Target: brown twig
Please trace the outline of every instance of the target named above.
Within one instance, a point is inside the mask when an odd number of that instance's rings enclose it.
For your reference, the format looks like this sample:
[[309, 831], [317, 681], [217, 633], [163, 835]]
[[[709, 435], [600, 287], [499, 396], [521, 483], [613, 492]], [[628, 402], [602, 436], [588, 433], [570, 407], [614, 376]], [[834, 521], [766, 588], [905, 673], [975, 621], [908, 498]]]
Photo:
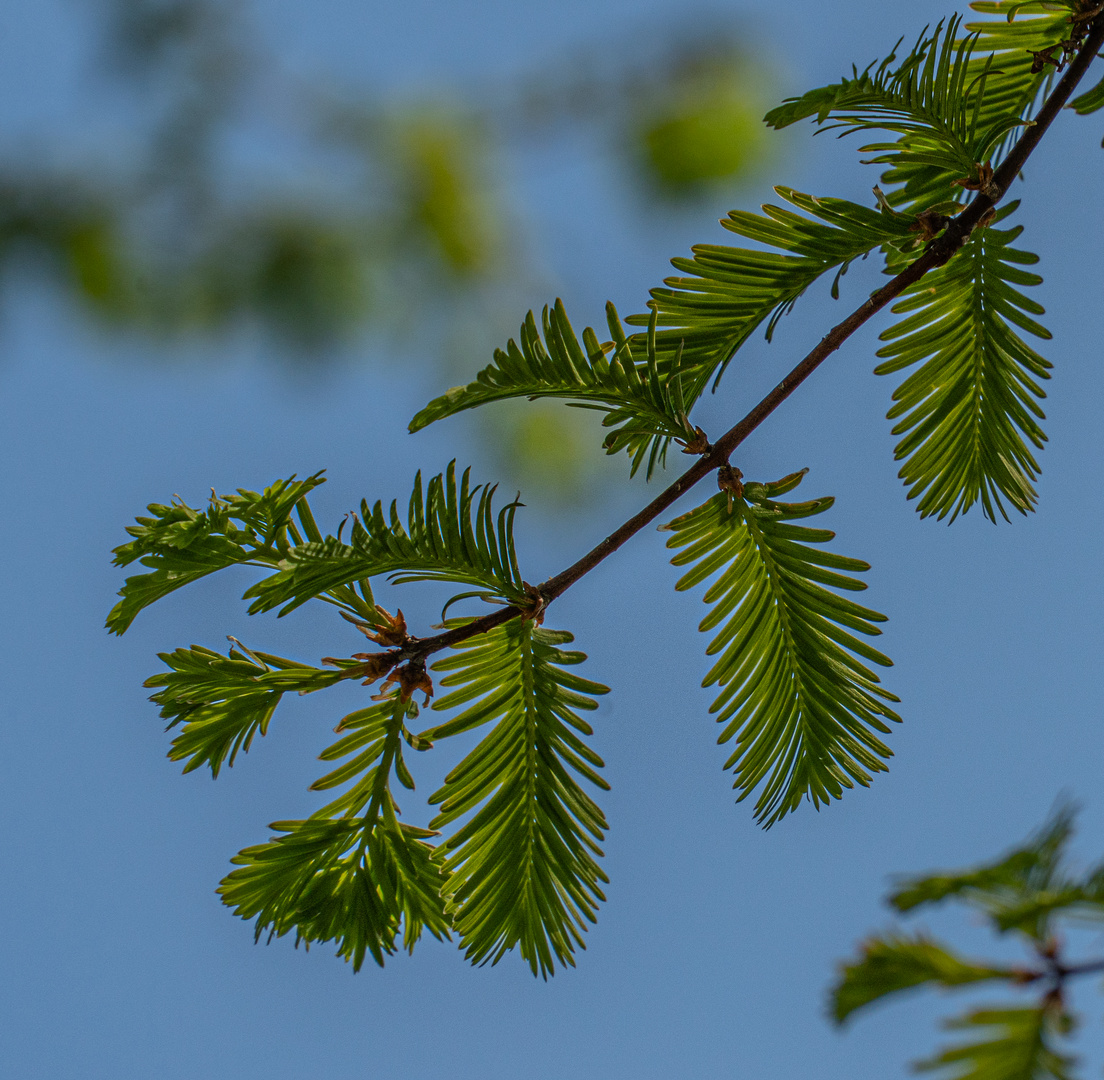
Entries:
[[[706, 476], [727, 463], [732, 452], [811, 375], [813, 371], [867, 321], [933, 269], [944, 265], [964, 244], [975, 228], [991, 219], [991, 212], [1007, 191], [1061, 109], [1065, 105], [1104, 42], [1104, 17], [1096, 16], [1075, 57], [1035, 117], [988, 182], [959, 215], [953, 218], [942, 233], [927, 244], [924, 253], [825, 335], [821, 342], [799, 363], [749, 413], [713, 444], [712, 448], [656, 498], [568, 568], [534, 588], [547, 606], [665, 511]], [[490, 630], [528, 612], [512, 604], [432, 637], [414, 639], [401, 650], [403, 658], [421, 658]]]

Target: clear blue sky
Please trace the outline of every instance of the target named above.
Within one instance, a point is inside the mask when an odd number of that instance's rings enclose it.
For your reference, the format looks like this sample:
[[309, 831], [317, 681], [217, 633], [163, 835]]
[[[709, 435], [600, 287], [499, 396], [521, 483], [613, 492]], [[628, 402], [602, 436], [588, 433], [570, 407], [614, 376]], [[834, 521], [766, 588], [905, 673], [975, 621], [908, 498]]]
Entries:
[[[237, 1080], [365, 1076], [550, 1080], [816, 1076], [818, 1080], [897, 1075], [933, 1047], [940, 1002], [897, 1003], [837, 1034], [824, 1019], [824, 990], [837, 960], [887, 917], [879, 902], [889, 875], [988, 857], [1037, 825], [1062, 790], [1084, 801], [1078, 851], [1087, 859], [1104, 855], [1101, 501], [1103, 122], [1066, 114], [1027, 171], [1022, 245], [1040, 253], [1053, 363], [1039, 514], [995, 528], [974, 512], [951, 528], [917, 519], [896, 479], [885, 412], [892, 385], [871, 375], [877, 327], [858, 334], [740, 453], [741, 469], [764, 480], [810, 465], [805, 491], [837, 496], [838, 549], [871, 561], [869, 603], [891, 616], [883, 646], [897, 662], [888, 683], [904, 700], [891, 773], [818, 814], [807, 807], [766, 834], [735, 804], [699, 678], [706, 671], [698, 595], [676, 595], [661, 536], [645, 534], [555, 606], [548, 623], [574, 631], [592, 676], [614, 687], [597, 716], [596, 746], [609, 765], [608, 900], [577, 969], [537, 982], [517, 958], [472, 970], [452, 946], [433, 943], [356, 976], [325, 947], [305, 953], [284, 940], [262, 947], [212, 892], [233, 852], [265, 838], [267, 821], [310, 813], [316, 754], [354, 693], [292, 701], [262, 744], [215, 783], [199, 772], [182, 778], [140, 681], [159, 667], [154, 653], [192, 642], [218, 647], [228, 632], [266, 649], [310, 659], [334, 651], [334, 622], [323, 614], [249, 621], [237, 598], [247, 579], [211, 579], [142, 616], [122, 641], [101, 627], [121, 578], [107, 554], [145, 503], [329, 469], [315, 512], [331, 526], [361, 497], [405, 497], [414, 471], [479, 454], [463, 419], [408, 437], [405, 420], [438, 388], [432, 366], [385, 366], [379, 351], [308, 386], [238, 342], [204, 365], [144, 361], [155, 346], [104, 336], [33, 281], [8, 292], [0, 333], [0, 675], [0, 906], [6, 931], [0, 951], [0, 1073], [21, 1080]], [[331, 72], [388, 91], [517, 73], [562, 45], [615, 43], [623, 26], [671, 15], [671, 5], [617, 0], [382, 4], [266, 2], [254, 14], [291, 72]], [[643, 213], [609, 205], [613, 186], [582, 159], [554, 170], [532, 158], [519, 169], [522, 198], [548, 243], [552, 277], [583, 320], [595, 321], [605, 295], [636, 311], [670, 256], [722, 235], [713, 213], [652, 227]], [[89, 32], [79, 4], [57, 0], [0, 11], [0, 138], [8, 149], [65, 134], [89, 147], [127, 119], [98, 114], [77, 77]], [[782, 2], [738, 6], [784, 63], [787, 91], [829, 80], [948, 11], [935, 4]], [[868, 269], [847, 276], [844, 305], [818, 291], [787, 321], [772, 347], [754, 343], [701, 414], [711, 432], [739, 413], [876, 280]], [[534, 581], [572, 561], [645, 495], [639, 484], [586, 513], [522, 511], [522, 565]], [[863, 199], [875, 178], [849, 149], [818, 138], [775, 169], [778, 182]], [[1104, 1051], [1095, 1011], [1086, 1022], [1087, 1074]], [[403, 607], [428, 622], [430, 599]], [[961, 940], [980, 950], [985, 940], [969, 926]]]

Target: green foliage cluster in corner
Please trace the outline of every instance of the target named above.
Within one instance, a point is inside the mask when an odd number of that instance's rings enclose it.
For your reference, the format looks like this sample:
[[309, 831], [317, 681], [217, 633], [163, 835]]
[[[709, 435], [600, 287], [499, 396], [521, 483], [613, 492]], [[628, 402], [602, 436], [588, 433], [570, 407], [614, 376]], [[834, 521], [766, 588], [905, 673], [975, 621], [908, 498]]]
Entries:
[[999, 935], [1013, 938], [1027, 948], [1025, 962], [1016, 964], [970, 959], [923, 931], [910, 933], [896, 928], [872, 936], [861, 944], [857, 958], [842, 964], [829, 998], [830, 1015], [841, 1025], [857, 1012], [895, 995], [925, 988], [952, 990], [969, 987], [1000, 988], [1005, 996], [1001, 1002], [972, 1007], [944, 1024], [962, 1039], [914, 1067], [919, 1071], [936, 1073], [942, 1080], [1072, 1080], [1076, 1061], [1067, 1042], [1078, 1023], [1068, 1001], [1071, 981], [1104, 972], [1104, 959], [1071, 959], [1062, 931], [1069, 926], [1098, 927], [1104, 919], [1104, 865], [1078, 872], [1067, 855], [1075, 818], [1071, 807], [1063, 805], [1036, 834], [994, 862], [968, 869], [899, 880], [887, 900], [896, 912], [907, 915], [947, 903], [963, 904]]

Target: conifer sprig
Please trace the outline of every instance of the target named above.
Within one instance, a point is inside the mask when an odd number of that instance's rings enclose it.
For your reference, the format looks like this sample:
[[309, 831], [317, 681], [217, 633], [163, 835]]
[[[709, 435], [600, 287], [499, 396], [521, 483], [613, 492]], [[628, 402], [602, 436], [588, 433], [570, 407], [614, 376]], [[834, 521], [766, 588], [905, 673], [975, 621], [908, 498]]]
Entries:
[[[915, 369], [896, 390], [888, 418], [898, 421], [892, 433], [904, 436], [896, 448], [896, 458], [905, 462], [900, 473], [922, 516], [955, 517], [979, 501], [988, 518], [1007, 517], [1005, 502], [1023, 514], [1035, 508], [1037, 465], [1030, 446], [1040, 450], [1047, 439], [1039, 423], [1045, 417], [1037, 401], [1046, 396], [1039, 382], [1048, 379], [1051, 364], [1018, 336], [1016, 328], [1045, 340], [1052, 334], [1032, 317], [1043, 314], [1042, 306], [1022, 293], [1021, 287], [1039, 285], [1043, 278], [1019, 267], [1036, 263], [1037, 256], [1010, 246], [1022, 231], [1022, 226], [1004, 230], [991, 227], [975, 231], [956, 258], [907, 291], [892, 311], [907, 317], [883, 332], [877, 374], [888, 374]], [[1019, 202], [1012, 202], [996, 213], [994, 224], [1014, 212]]]
[[152, 504], [148, 507], [151, 517], [140, 517], [126, 531], [135, 539], [114, 549], [114, 565], [125, 566], [137, 561], [152, 572], [127, 578], [120, 593], [121, 598], [107, 617], [107, 629], [122, 635], [141, 610], [179, 588], [209, 574], [237, 564], [276, 566], [297, 536], [291, 514], [310, 491], [324, 481], [320, 472], [300, 482], [293, 477], [273, 484], [262, 493], [239, 489], [235, 495], [212, 496], [207, 511], [195, 510], [178, 498], [168, 505]]
[[655, 341], [656, 318], [653, 313], [644, 341], [628, 339], [612, 302], [605, 309], [611, 340], [601, 344], [592, 328], [584, 328], [581, 344], [559, 299], [551, 309], [545, 307], [539, 329], [531, 311], [519, 332], [519, 341], [510, 340], [505, 350], [495, 350], [494, 364], [481, 371], [473, 383], [454, 388], [428, 404], [410, 423], [412, 433], [446, 416], [487, 403], [521, 397], [533, 400], [544, 397], [561, 398], [571, 405], [603, 412], [603, 426], [613, 428], [602, 443], [608, 454], [629, 451], [633, 475], [646, 460], [649, 477], [665, 460], [667, 445], [674, 439], [693, 445], [699, 434], [690, 424], [679, 370], [660, 372]]
[[889, 667], [890, 659], [853, 635], [877, 636], [886, 617], [839, 595], [837, 590], [858, 591], [867, 587], [849, 574], [869, 570], [869, 564], [815, 547], [835, 538], [832, 532], [791, 523], [828, 511], [834, 499], [782, 504], [776, 498], [800, 484], [803, 472], [774, 483], [738, 485], [671, 523], [668, 547], [680, 549], [671, 562], [692, 568], [675, 585], [682, 591], [712, 580], [702, 599], [714, 607], [698, 627], [703, 631], [719, 630], [706, 651], [717, 659], [702, 683], [720, 690], [710, 710], [724, 726], [718, 742], [735, 741], [736, 747], [724, 766], [734, 768], [741, 800], [761, 788], [755, 807], [756, 819], [770, 826], [808, 798], [816, 807], [842, 795], [844, 788], [869, 784], [871, 772], [884, 771], [890, 750], [878, 736], [901, 718], [886, 703], [900, 700], [885, 689], [867, 663]]
[[386, 516], [381, 502], [362, 501], [360, 517], [354, 517], [347, 544], [338, 535], [290, 548], [276, 573], [251, 586], [243, 596], [253, 599], [250, 614], [279, 608], [284, 615], [324, 591], [385, 575], [398, 584], [420, 581], [448, 581], [474, 586], [489, 596], [508, 601], [525, 601], [526, 591], [518, 565], [512, 533], [513, 518], [520, 503], [513, 501], [495, 513], [493, 506], [495, 486], [471, 485], [469, 468], [457, 483], [455, 462], [451, 462], [444, 473], [431, 478], [424, 488], [420, 472], [415, 479], [404, 527], [395, 502]]
[[[660, 329], [655, 343], [664, 367], [682, 373], [684, 401], [693, 403], [712, 382], [715, 387], [735, 353], [765, 321], [769, 341], [779, 320], [820, 276], [836, 270], [831, 293], [838, 298], [839, 281], [852, 262], [887, 244], [914, 247], [922, 230], [914, 217], [897, 214], [887, 207], [872, 209], [842, 199], [818, 198], [779, 186], [775, 193], [804, 214], [766, 203], [762, 215], [735, 210], [720, 222], [724, 228], [746, 239], [778, 250], [766, 251], [715, 245], [696, 245], [691, 259], [675, 258], [671, 264], [685, 276], [671, 277], [651, 294]], [[626, 320], [632, 325], [646, 325], [650, 316], [636, 315]]]
[[472, 963], [496, 963], [515, 946], [533, 971], [547, 977], [559, 963], [574, 965], [573, 955], [604, 897], [601, 885], [609, 880], [596, 862], [607, 826], [603, 813], [581, 786], [580, 779], [602, 790], [610, 787], [599, 773], [604, 762], [583, 740], [594, 732], [577, 712], [597, 709], [596, 697], [609, 689], [566, 670], [584, 661], [584, 654], [559, 648], [573, 640], [572, 635], [535, 626], [533, 620], [517, 620], [469, 642], [433, 667], [442, 687], [451, 691], [434, 704], [435, 711], [465, 707], [459, 716], [423, 734], [434, 741], [490, 724], [495, 726], [450, 773], [430, 801], [441, 808], [429, 827], [440, 830], [472, 814], [438, 849], [440, 865], [449, 878], [445, 891], [449, 913]]
[[765, 122], [779, 128], [812, 116], [826, 130], [841, 130], [845, 133], [881, 130], [899, 136], [894, 142], [863, 145], [860, 152], [878, 154], [874, 163], [924, 165], [947, 174], [947, 183], [971, 174], [981, 162], [987, 161], [1009, 132], [1026, 123], [1017, 110], [1005, 112], [983, 107], [987, 97], [987, 84], [993, 70], [992, 57], [974, 63], [980, 34], [959, 38], [961, 19], [957, 16], [938, 24], [932, 34], [924, 34], [897, 66], [896, 48], [880, 63], [834, 85], [812, 91], [768, 113]]
[[1072, 4], [981, 0], [970, 5], [973, 10], [998, 18], [968, 23], [965, 36], [958, 36], [963, 24], [957, 16], [924, 35], [898, 64], [900, 42], [881, 63], [875, 62], [836, 83], [788, 100], [767, 114], [766, 123], [779, 129], [812, 117], [823, 130], [842, 129], [842, 134], [881, 128], [899, 136], [894, 142], [862, 145], [859, 152], [877, 154], [871, 162], [888, 166], [880, 178], [892, 205], [916, 213], [960, 202], [965, 191], [982, 189], [986, 165], [1006, 149], [1011, 135], [1031, 120], [1037, 98], [1051, 86], [1058, 61], [1040, 64], [1033, 57], [1053, 52], [1070, 37]]
[[[830, 1013], [839, 1024], [879, 1001], [928, 987], [950, 990], [982, 984], [1002, 986], [1017, 998], [970, 1009], [944, 1022], [945, 1027], [966, 1037], [914, 1066], [918, 1071], [938, 1073], [945, 1080], [1072, 1080], [1074, 1062], [1067, 1041], [1078, 1020], [1070, 1009], [1069, 987], [1075, 979], [1104, 972], [1104, 958], [1071, 959], [1062, 929], [1069, 924], [1104, 921], [1104, 872], [1100, 867], [1078, 872], [1067, 858], [1073, 823], [1073, 809], [1063, 805], [1037, 833], [993, 862], [977, 867], [901, 880], [888, 899], [901, 912], [954, 899], [981, 913], [992, 930], [1017, 937], [1029, 950], [1023, 964], [969, 960], [926, 934], [908, 934], [896, 928], [874, 935], [861, 944], [858, 957], [841, 965], [829, 999]], [[1023, 1003], [1025, 992], [1036, 996], [1033, 1002]]]
[[[337, 953], [359, 969], [368, 954], [381, 966], [387, 954], [394, 953], [400, 929], [406, 951], [411, 951], [425, 929], [440, 939], [449, 937], [449, 925], [441, 895], [443, 879], [433, 860], [433, 847], [425, 842], [436, 834], [398, 821], [398, 809], [389, 789], [392, 770], [404, 781], [408, 775], [402, 762], [402, 741], [406, 719], [418, 710], [396, 693], [376, 706], [345, 717], [339, 729], [352, 732], [322, 756], [332, 758], [369, 744], [356, 758], [356, 769], [364, 773], [347, 797], [304, 820], [275, 822], [270, 826], [277, 835], [264, 844], [247, 848], [232, 860], [239, 868], [229, 873], [218, 888], [224, 902], [243, 918], [254, 920], [257, 939], [267, 930], [271, 939], [295, 931], [296, 943], [337, 942]], [[323, 789], [342, 783], [348, 777], [331, 773], [314, 786]]]
[[316, 668], [265, 653], [255, 653], [238, 644], [225, 656], [197, 645], [159, 656], [170, 670], [145, 680], [145, 687], [163, 687], [150, 698], [161, 707], [161, 716], [169, 721], [168, 728], [183, 725], [168, 754], [173, 761], [186, 761], [184, 773], [207, 765], [216, 779], [223, 764], [233, 766], [238, 751], [248, 752], [256, 735], [266, 736], [271, 718], [285, 692], [304, 694], [328, 687], [346, 677], [343, 673]]
[[[320, 476], [212, 499], [207, 510], [155, 505], [115, 555], [120, 566], [140, 559], [149, 572], [128, 579], [107, 625], [121, 634], [143, 607], [198, 577], [239, 564], [266, 574], [246, 590], [251, 612], [290, 611], [313, 598], [334, 605], [382, 650], [327, 660], [331, 671], [236, 647], [227, 657], [198, 646], [162, 655], [170, 670], [150, 680], [165, 718], [181, 726], [170, 753], [190, 770], [207, 764], [216, 773], [264, 733], [283, 693], [314, 691], [349, 678], [386, 682], [372, 704], [346, 717], [323, 760], [337, 763], [313, 788], [337, 794], [310, 818], [275, 824], [276, 837], [240, 853], [220, 892], [261, 933], [334, 942], [355, 967], [415, 942], [425, 929], [442, 938], [455, 931], [473, 962], [493, 962], [516, 947], [536, 974], [570, 962], [602, 898], [599, 855], [606, 819], [582, 785], [605, 786], [580, 715], [605, 688], [567, 672], [583, 655], [559, 649], [571, 636], [541, 629], [546, 607], [706, 477], [716, 472], [722, 493], [672, 523], [677, 561], [693, 565], [681, 587], [716, 578], [707, 591], [717, 702], [742, 798], [756, 790], [758, 819], [770, 825], [807, 797], [819, 806], [883, 768], [893, 701], [871, 668], [889, 660], [865, 641], [885, 617], [844, 597], [867, 564], [823, 551], [832, 534], [793, 523], [826, 510], [832, 500], [780, 503], [800, 473], [774, 485], [742, 484], [729, 456], [853, 332], [900, 297], [906, 320], [890, 333], [891, 368], [919, 366], [898, 390], [906, 471], [925, 513], [961, 513], [977, 500], [992, 515], [1004, 499], [1023, 510], [1036, 469], [1024, 439], [1038, 446], [1036, 383], [1046, 368], [1009, 327], [1038, 334], [1037, 307], [1015, 289], [1036, 280], [1013, 264], [1033, 258], [1008, 247], [1015, 234], [990, 228], [999, 202], [1104, 43], [1104, 14], [1062, 9], [1061, 76], [1036, 111], [1044, 56], [1014, 88], [976, 48], [983, 39], [1015, 49], [994, 29], [959, 40], [956, 25], [929, 38], [910, 63], [879, 69], [882, 91], [908, 104], [850, 118], [899, 136], [884, 152], [901, 183], [876, 209], [778, 190], [801, 214], [771, 206], [763, 216], [733, 212], [728, 228], [775, 251], [704, 247], [679, 267], [691, 275], [655, 292], [649, 315], [627, 320], [648, 330], [629, 337], [610, 311], [610, 344], [585, 331], [580, 345], [561, 306], [545, 315], [543, 340], [534, 319], [479, 380], [421, 413], [416, 424], [501, 396], [553, 396], [606, 413], [610, 448], [656, 468], [671, 437], [700, 456], [682, 476], [572, 566], [534, 587], [522, 578], [511, 533], [518, 502], [494, 510], [493, 491], [450, 468], [424, 485], [416, 478], [406, 518], [364, 501], [346, 540], [317, 528], [306, 497]], [[879, 248], [894, 276], [837, 326], [748, 414], [713, 443], [691, 422], [688, 410], [756, 326], [773, 324], [815, 278]], [[1099, 917], [1104, 871], [1078, 880], [1055, 866], [1064, 837], [1056, 826], [1051, 839], [980, 873], [924, 879], [899, 891], [899, 908], [959, 895], [1044, 949], [1052, 921], [1074, 912]], [[1051, 1045], [1064, 1021], [1044, 1003], [1038, 1017], [989, 1014], [965, 1022], [997, 1031], [938, 1060], [975, 1080], [1046, 1074], [1062, 1080], [1063, 1058]], [[900, 988], [1004, 978], [926, 939], [885, 938], [849, 974], [847, 1013]], [[443, 580], [497, 606], [423, 638], [374, 603], [371, 579], [381, 574], [397, 584]], [[401, 821], [389, 781], [415, 786], [402, 746], [420, 750], [482, 724], [491, 729], [432, 797], [441, 810], [429, 830]], [[960, 187], [978, 192], [957, 215], [912, 199], [926, 174], [949, 184], [957, 156], [1023, 129], [995, 169], [981, 161]], [[414, 690], [434, 693], [425, 661], [444, 648], [454, 651], [433, 669], [448, 690], [434, 707], [461, 711], [425, 733], [411, 732]], [[1038, 15], [1039, 33], [1052, 5], [1000, 3], [993, 11]], [[1015, 978], [1059, 983], [1065, 976], [1054, 964]], [[1016, 1067], [1000, 1072], [996, 1047], [1016, 1044]], [[954, 332], [980, 303], [965, 347]], [[1076, 102], [1083, 112], [1095, 106], [1095, 89]]]

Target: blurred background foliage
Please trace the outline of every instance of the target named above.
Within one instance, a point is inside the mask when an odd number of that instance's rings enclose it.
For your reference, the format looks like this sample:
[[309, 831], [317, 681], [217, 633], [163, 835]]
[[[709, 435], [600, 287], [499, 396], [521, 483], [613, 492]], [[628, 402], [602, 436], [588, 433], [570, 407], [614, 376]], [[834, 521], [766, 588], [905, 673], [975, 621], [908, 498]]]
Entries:
[[[17, 277], [42, 279], [110, 333], [142, 337], [143, 354], [157, 361], [180, 353], [181, 342], [215, 343], [238, 332], [259, 332], [274, 359], [300, 367], [360, 353], [372, 334], [416, 342], [418, 353], [441, 364], [443, 380], [467, 379], [516, 328], [527, 309], [556, 290], [509, 179], [511, 158], [536, 141], [568, 138], [613, 158], [625, 195], [655, 221], [694, 208], [757, 177], [766, 155], [761, 116], [774, 97], [766, 67], [737, 26], [682, 19], [678, 28], [645, 27], [601, 48], [586, 45], [517, 81], [458, 87], [398, 100], [286, 78], [257, 43], [264, 9], [236, 0], [90, 0], [99, 37], [87, 85], [126, 119], [127, 145], [72, 161], [52, 148], [5, 150], [0, 158], [0, 292]], [[487, 443], [511, 463], [511, 477], [569, 499], [594, 483], [591, 420], [572, 411], [538, 405], [490, 412]], [[258, 106], [273, 129], [275, 152], [252, 149]]]

